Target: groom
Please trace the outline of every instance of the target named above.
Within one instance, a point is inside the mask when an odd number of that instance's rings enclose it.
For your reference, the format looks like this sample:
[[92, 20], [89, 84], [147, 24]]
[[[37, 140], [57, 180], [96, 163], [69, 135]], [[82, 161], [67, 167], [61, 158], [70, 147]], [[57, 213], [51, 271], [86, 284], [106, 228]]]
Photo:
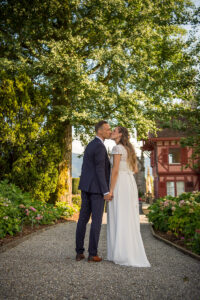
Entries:
[[109, 124], [105, 121], [99, 121], [95, 126], [96, 136], [87, 146], [84, 153], [82, 169], [80, 179], [79, 188], [81, 191], [81, 195], [82, 201], [80, 213], [76, 231], [76, 260], [79, 261], [85, 258], [84, 254], [84, 242], [86, 226], [92, 214], [92, 220], [90, 232], [88, 253], [89, 251], [88, 262], [99, 262], [103, 259], [98, 256], [97, 251], [104, 208], [104, 200], [111, 201], [111, 195], [109, 192], [110, 164], [106, 149], [104, 145], [104, 140], [110, 138], [111, 132]]

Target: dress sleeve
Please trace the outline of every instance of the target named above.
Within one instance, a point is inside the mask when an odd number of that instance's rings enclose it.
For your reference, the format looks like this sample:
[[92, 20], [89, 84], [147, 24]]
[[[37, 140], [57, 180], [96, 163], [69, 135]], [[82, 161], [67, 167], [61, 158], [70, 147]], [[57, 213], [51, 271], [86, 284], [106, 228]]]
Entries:
[[115, 145], [112, 150], [111, 154], [123, 154], [122, 149], [119, 145]]

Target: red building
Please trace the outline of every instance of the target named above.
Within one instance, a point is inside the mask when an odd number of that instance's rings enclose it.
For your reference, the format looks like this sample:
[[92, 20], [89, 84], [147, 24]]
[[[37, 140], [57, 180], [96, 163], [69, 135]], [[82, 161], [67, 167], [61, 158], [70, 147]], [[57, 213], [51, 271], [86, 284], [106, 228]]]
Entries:
[[[162, 130], [157, 133], [157, 137], [149, 134], [149, 139], [143, 142], [142, 151], [150, 151], [151, 166], [153, 170], [154, 182], [154, 192], [155, 198], [162, 197], [168, 195], [177, 196], [184, 192], [187, 192], [196, 190], [200, 190], [200, 172], [193, 169], [191, 165], [191, 161], [192, 149], [187, 147], [183, 148], [180, 145], [180, 138], [186, 136], [185, 134], [177, 130], [169, 129], [168, 128]], [[186, 166], [190, 160], [190, 166], [186, 168]]]

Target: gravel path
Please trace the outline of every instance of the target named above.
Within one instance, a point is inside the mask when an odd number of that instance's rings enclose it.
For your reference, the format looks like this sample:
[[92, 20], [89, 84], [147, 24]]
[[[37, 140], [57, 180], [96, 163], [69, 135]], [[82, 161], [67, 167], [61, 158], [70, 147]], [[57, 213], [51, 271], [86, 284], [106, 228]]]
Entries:
[[[120, 266], [104, 260], [100, 263], [89, 263], [86, 261], [75, 262], [74, 241], [76, 223], [63, 223], [51, 228], [32, 237], [15, 247], [0, 254], [0, 300], [19, 299], [56, 299], [60, 300], [77, 299], [89, 299], [93, 300], [100, 299], [126, 300], [133, 299], [152, 300], [157, 299], [161, 300], [165, 299], [200, 300], [200, 262], [182, 253], [162, 242], [154, 238], [151, 234], [150, 228], [144, 215], [141, 215], [141, 232], [147, 256], [152, 266], [149, 268], [141, 268]], [[99, 254], [106, 258], [106, 223], [102, 227], [99, 248]], [[86, 240], [87, 247], [89, 228], [88, 224]]]

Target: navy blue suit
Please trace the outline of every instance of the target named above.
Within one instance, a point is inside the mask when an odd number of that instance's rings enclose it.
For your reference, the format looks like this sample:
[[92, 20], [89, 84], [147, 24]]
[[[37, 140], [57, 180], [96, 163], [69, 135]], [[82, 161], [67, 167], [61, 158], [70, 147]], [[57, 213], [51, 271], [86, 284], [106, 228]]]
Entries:
[[100, 139], [96, 138], [87, 145], [84, 153], [82, 169], [80, 179], [79, 188], [81, 191], [82, 202], [81, 207], [79, 218], [76, 231], [76, 251], [79, 255], [84, 252], [84, 241], [86, 229], [87, 224], [91, 215], [92, 215], [92, 220], [90, 232], [89, 245], [88, 251], [90, 256], [96, 256], [97, 254], [98, 243], [99, 239], [101, 226], [104, 207], [104, 194], [109, 192], [110, 164], [106, 149], [104, 145]]

